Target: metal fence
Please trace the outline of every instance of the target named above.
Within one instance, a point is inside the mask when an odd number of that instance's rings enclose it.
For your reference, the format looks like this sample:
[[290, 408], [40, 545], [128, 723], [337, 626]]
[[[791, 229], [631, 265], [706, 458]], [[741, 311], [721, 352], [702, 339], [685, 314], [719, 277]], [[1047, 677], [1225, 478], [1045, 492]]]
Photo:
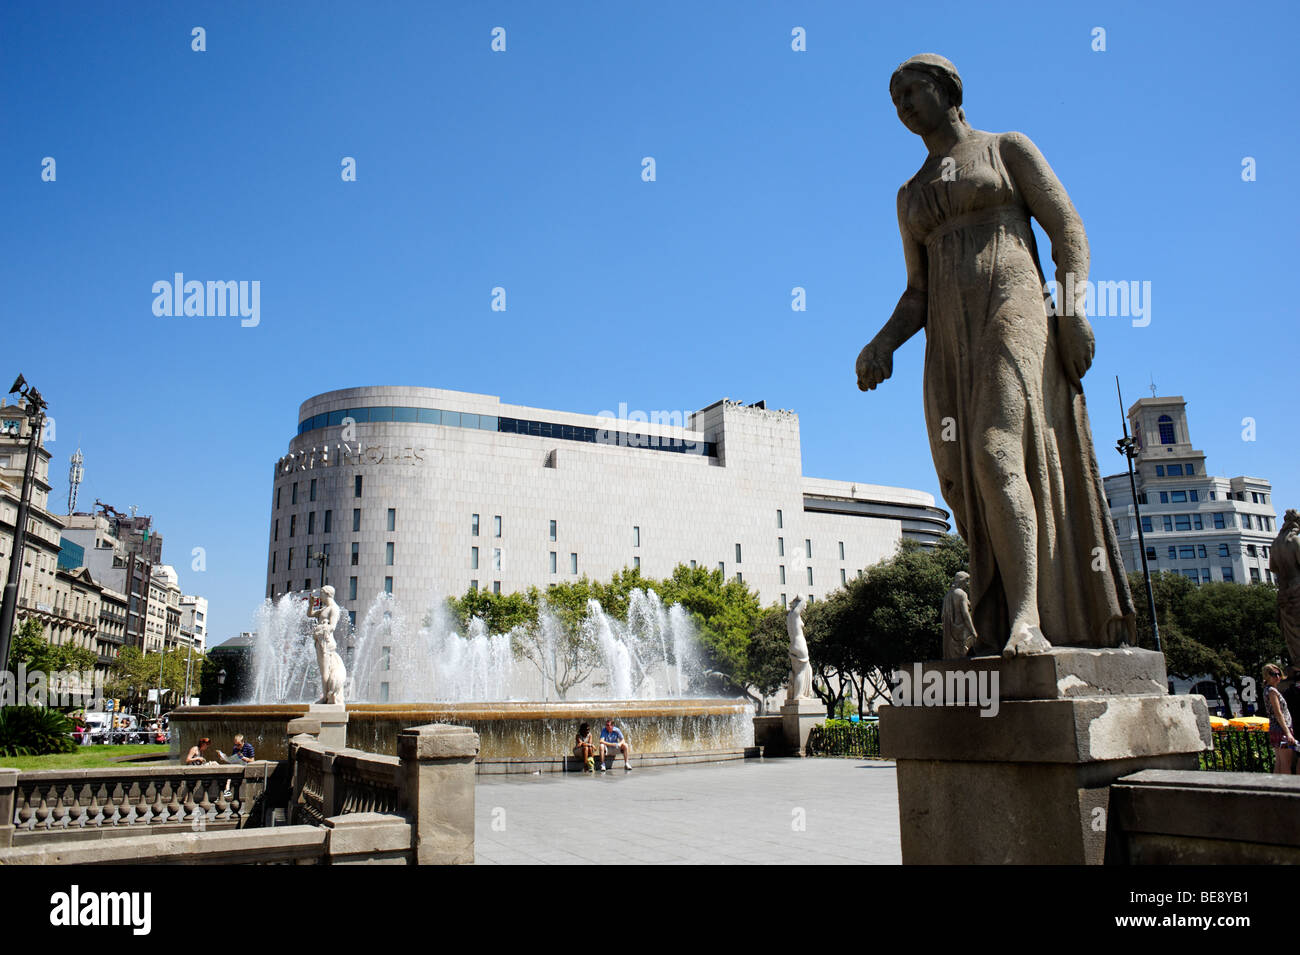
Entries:
[[829, 720], [814, 727], [809, 734], [806, 749], [807, 756], [849, 757], [856, 758], [880, 758], [878, 723], [865, 721], [856, 723], [837, 720]]
[[1205, 751], [1200, 756], [1200, 769], [1211, 771], [1272, 773], [1274, 766], [1275, 755], [1266, 732], [1256, 731], [1221, 730], [1212, 733], [1213, 749]]

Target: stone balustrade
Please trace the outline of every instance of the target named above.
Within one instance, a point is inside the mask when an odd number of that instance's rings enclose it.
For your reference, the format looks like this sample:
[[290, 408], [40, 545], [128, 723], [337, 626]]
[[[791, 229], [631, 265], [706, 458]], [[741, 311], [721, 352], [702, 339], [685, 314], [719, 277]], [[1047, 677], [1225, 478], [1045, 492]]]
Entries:
[[248, 817], [248, 807], [256, 800], [274, 768], [270, 763], [241, 765], [199, 766], [126, 766], [117, 768], [15, 772], [0, 770], [0, 828], [0, 846], [64, 838], [99, 838], [109, 835], [137, 834], [144, 831], [215, 830], [244, 827]]
[[[432, 724], [407, 729], [398, 736], [399, 756], [387, 756], [328, 745], [305, 733], [288, 741], [289, 762], [207, 766], [159, 766], [25, 772], [0, 767], [0, 864], [279, 862], [338, 864], [456, 864], [473, 862], [475, 761], [479, 751], [479, 736], [466, 727]], [[288, 803], [290, 825], [267, 826]]]

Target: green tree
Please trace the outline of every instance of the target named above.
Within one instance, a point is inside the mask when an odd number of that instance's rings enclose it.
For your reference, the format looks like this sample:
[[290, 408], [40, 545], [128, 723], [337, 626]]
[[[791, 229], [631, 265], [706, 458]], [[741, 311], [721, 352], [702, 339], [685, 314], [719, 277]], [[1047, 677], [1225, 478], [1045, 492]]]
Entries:
[[1205, 671], [1213, 674], [1222, 691], [1229, 682], [1238, 690], [1238, 699], [1250, 699], [1246, 679], [1254, 680], [1258, 687], [1263, 665], [1282, 659], [1285, 649], [1277, 619], [1277, 590], [1272, 584], [1247, 584], [1231, 582], [1211, 582], [1196, 587], [1186, 596], [1180, 618], [1185, 630], [1196, 634], [1199, 641], [1222, 658], [1226, 665], [1223, 672]]
[[95, 652], [86, 648], [69, 645], [53, 645], [44, 638], [44, 626], [38, 618], [28, 617], [20, 626], [11, 645], [9, 666], [11, 670], [16, 671], [19, 665], [25, 665], [28, 671], [40, 671], [50, 674], [60, 671], [82, 671], [93, 670], [97, 662], [97, 656]]
[[849, 621], [850, 599], [847, 589], [839, 589], [823, 599], [805, 607], [802, 612], [813, 674], [812, 689], [826, 706], [828, 717], [835, 716], [853, 685], [854, 645], [858, 638]]
[[733, 688], [749, 695], [749, 648], [751, 638], [763, 613], [757, 595], [736, 577], [724, 581], [722, 571], [677, 565], [671, 577], [655, 586], [665, 604], [678, 603], [690, 614], [695, 624], [707, 671]]
[[764, 610], [757, 621], [747, 649], [746, 682], [754, 688], [760, 706], [764, 698], [773, 694], [788, 681], [791, 671], [786, 610], [774, 605]]

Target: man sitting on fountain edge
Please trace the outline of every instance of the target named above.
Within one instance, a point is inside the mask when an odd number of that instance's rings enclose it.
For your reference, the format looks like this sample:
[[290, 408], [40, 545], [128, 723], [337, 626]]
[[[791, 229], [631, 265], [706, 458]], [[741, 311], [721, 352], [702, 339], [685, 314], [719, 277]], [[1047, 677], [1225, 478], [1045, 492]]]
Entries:
[[599, 768], [602, 772], [606, 771], [606, 751], [621, 752], [624, 759], [624, 769], [629, 772], [632, 768], [628, 760], [630, 753], [630, 748], [621, 730], [614, 725], [612, 719], [607, 719], [600, 735], [601, 764]]

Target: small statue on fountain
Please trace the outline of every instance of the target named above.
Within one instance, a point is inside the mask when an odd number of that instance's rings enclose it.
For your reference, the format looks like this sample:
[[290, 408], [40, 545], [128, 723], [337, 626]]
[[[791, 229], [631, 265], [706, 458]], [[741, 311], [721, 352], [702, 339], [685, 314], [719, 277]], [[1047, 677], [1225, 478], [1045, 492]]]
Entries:
[[[334, 635], [341, 613], [340, 608], [334, 600], [335, 588], [326, 584], [320, 590], [319, 604], [308, 609], [307, 615], [317, 621], [312, 628], [321, 678], [322, 696], [316, 703], [344, 704], [344, 687], [346, 680], [346, 669], [338, 652]], [[310, 596], [304, 599], [311, 600]]]
[[796, 596], [790, 604], [787, 616], [787, 630], [790, 641], [789, 654], [791, 661], [791, 674], [785, 701], [790, 702], [813, 697], [812, 680], [812, 671], [808, 647], [804, 632], [804, 626], [801, 614], [805, 602], [801, 596]]
[[969, 591], [971, 574], [962, 570], [954, 576], [951, 587], [944, 599], [942, 610], [943, 659], [961, 659], [967, 657], [977, 641], [977, 634], [971, 613]]

